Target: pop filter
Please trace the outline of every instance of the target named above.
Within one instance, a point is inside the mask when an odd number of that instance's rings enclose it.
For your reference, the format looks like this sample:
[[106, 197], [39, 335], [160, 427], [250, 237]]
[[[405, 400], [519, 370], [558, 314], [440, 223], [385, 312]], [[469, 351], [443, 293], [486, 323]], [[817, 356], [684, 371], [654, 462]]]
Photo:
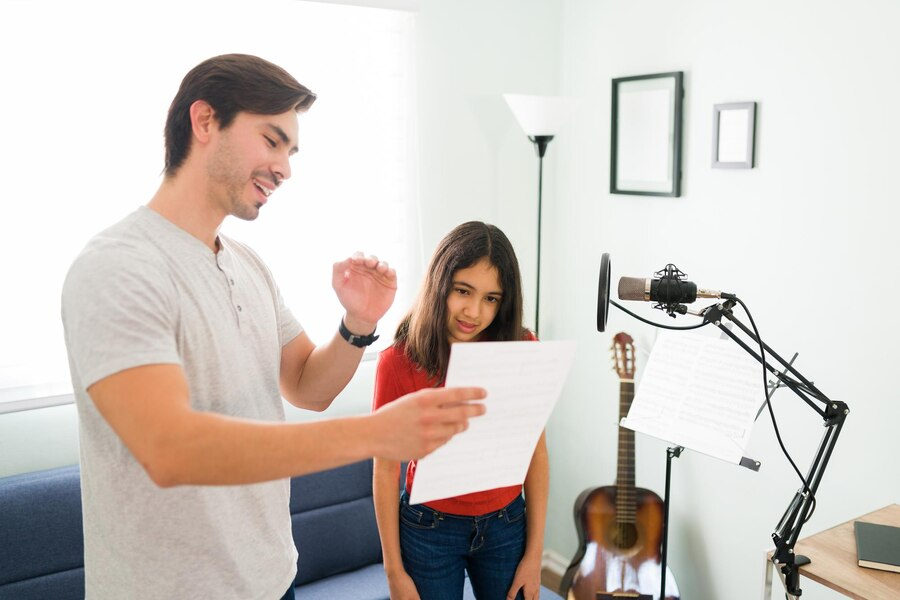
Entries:
[[597, 331], [604, 332], [606, 327], [609, 305], [610, 281], [610, 262], [608, 253], [602, 253], [599, 274], [597, 313]]

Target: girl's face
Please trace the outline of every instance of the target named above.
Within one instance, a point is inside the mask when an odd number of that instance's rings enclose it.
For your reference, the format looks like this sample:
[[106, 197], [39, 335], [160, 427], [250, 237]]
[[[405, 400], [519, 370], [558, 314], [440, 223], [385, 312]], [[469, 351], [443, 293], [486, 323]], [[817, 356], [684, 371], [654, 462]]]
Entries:
[[457, 270], [453, 275], [451, 290], [447, 299], [448, 316], [447, 333], [449, 343], [476, 341], [483, 331], [492, 323], [498, 312], [503, 293], [500, 283], [498, 270], [485, 257], [470, 267]]

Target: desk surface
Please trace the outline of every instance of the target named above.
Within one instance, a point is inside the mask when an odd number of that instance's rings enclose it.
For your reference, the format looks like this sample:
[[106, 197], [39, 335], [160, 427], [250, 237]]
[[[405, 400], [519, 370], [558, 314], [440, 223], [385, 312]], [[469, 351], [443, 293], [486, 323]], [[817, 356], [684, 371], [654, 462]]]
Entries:
[[855, 520], [900, 526], [900, 504], [892, 504], [829, 529], [797, 541], [795, 548], [796, 553], [810, 558], [812, 562], [799, 568], [800, 574], [852, 598], [866, 600], [900, 598], [900, 573], [890, 572], [858, 566], [853, 525]]

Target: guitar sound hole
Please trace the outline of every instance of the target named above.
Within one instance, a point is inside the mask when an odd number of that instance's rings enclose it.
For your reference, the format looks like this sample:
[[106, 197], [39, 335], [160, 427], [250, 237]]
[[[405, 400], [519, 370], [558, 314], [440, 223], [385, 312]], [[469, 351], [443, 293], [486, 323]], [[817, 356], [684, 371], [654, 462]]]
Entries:
[[613, 539], [614, 544], [621, 549], [628, 549], [633, 547], [637, 541], [638, 533], [635, 524], [627, 523], [619, 523], [615, 528]]

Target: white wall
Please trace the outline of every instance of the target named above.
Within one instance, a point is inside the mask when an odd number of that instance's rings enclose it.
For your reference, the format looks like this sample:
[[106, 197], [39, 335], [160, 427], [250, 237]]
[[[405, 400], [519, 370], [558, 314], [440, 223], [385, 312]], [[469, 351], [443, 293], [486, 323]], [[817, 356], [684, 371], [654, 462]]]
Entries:
[[[704, 286], [738, 292], [749, 306], [766, 342], [786, 358], [799, 351], [796, 367], [830, 397], [847, 402], [851, 411], [818, 493], [818, 508], [802, 534], [813, 533], [900, 499], [897, 391], [891, 377], [899, 328], [890, 301], [900, 293], [900, 281], [893, 274], [900, 244], [893, 232], [897, 218], [895, 183], [900, 117], [894, 107], [899, 92], [897, 31], [900, 9], [894, 2], [797, 2], [717, 3], [700, 0], [625, 2], [567, 1], [562, 24], [561, 91], [583, 99], [585, 107], [557, 141], [555, 225], [549, 237], [551, 273], [542, 303], [549, 314], [543, 336], [579, 340], [576, 368], [549, 428], [553, 479], [548, 547], [570, 557], [577, 545], [571, 518], [572, 501], [583, 488], [614, 483], [618, 384], [608, 357], [612, 334], [626, 330], [644, 350], [651, 348], [655, 331], [613, 308], [605, 335], [594, 329], [597, 273], [601, 252], [611, 253], [614, 289], [618, 276], [648, 276], [671, 261]], [[688, 450], [672, 466], [670, 564], [686, 599], [754, 598], [761, 593], [763, 550], [771, 546], [770, 535], [800, 484], [777, 447], [770, 419], [762, 414], [747, 453], [763, 462], [758, 474]], [[610, 80], [615, 77], [677, 70], [685, 71], [683, 195], [679, 199], [609, 195]], [[713, 104], [736, 101], [758, 101], [757, 169], [719, 171], [710, 167]], [[783, 439], [804, 474], [822, 434], [822, 420], [788, 390], [781, 390], [773, 399]], [[663, 494], [666, 443], [637, 434], [637, 484]], [[806, 580], [804, 598], [827, 598], [834, 594]], [[672, 321], [662, 313], [637, 304], [634, 308], [645, 316]], [[639, 373], [647, 356], [638, 354]]]
[[[533, 147], [515, 121], [502, 97], [502, 93], [554, 94], [558, 88], [560, 4], [544, 0], [465, 0], [449, 2], [423, 1], [418, 21], [418, 52], [421, 203], [423, 253], [426, 260], [439, 240], [454, 226], [466, 220], [484, 220], [502, 227], [516, 247], [530, 300], [525, 313], [533, 312], [538, 161]], [[545, 203], [552, 194], [552, 182], [548, 174], [545, 178]], [[545, 159], [545, 173], [551, 159]]]

